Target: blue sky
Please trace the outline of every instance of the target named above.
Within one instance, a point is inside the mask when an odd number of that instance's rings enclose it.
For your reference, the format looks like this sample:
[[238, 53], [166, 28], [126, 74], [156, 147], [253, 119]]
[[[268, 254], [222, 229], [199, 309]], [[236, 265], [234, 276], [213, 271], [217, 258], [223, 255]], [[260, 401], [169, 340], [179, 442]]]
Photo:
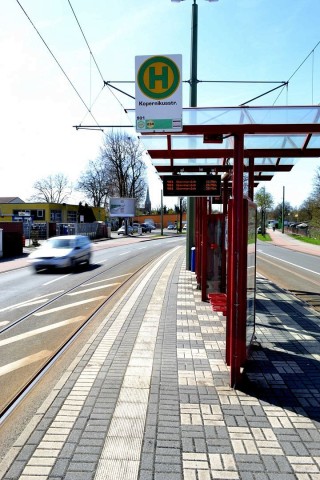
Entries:
[[[102, 133], [75, 129], [74, 125], [94, 123], [81, 100], [59, 68], [18, 4], [12, 0], [3, 0], [0, 22], [0, 62], [1, 66], [0, 87], [1, 114], [0, 171], [0, 196], [19, 196], [25, 200], [31, 195], [33, 182], [50, 174], [62, 172], [75, 182], [88, 161], [97, 158], [102, 141]], [[183, 80], [190, 78], [190, 33], [192, 0], [176, 3], [166, 0], [70, 0], [100, 71], [96, 67], [67, 0], [20, 0], [21, 4], [61, 65], [84, 102], [91, 110], [98, 123], [105, 125], [128, 125], [128, 119], [123, 112], [123, 108], [133, 108], [134, 104], [130, 98], [103, 88], [103, 81], [134, 80], [134, 60], [136, 55], [173, 54], [180, 53], [183, 57]], [[211, 3], [204, 0], [198, 0], [199, 13], [198, 80], [239, 80], [284, 81], [288, 80], [320, 40], [319, 26], [320, 0], [221, 0]], [[289, 87], [261, 98], [250, 105], [301, 105], [320, 104], [320, 45], [289, 81]], [[311, 191], [314, 172], [320, 164], [320, 159], [300, 160], [290, 174], [278, 173], [272, 181], [264, 184], [278, 204], [281, 200], [284, 185], [287, 199], [292, 205], [299, 205]], [[200, 83], [198, 87], [198, 106], [231, 106], [238, 105], [268, 90], [273, 85], [212, 83]], [[161, 182], [150, 172], [151, 198], [153, 206], [159, 205]], [[183, 105], [189, 106], [188, 84], [183, 86]], [[124, 84], [119, 86], [134, 95], [134, 85]], [[74, 195], [74, 201], [78, 201], [80, 196]]]

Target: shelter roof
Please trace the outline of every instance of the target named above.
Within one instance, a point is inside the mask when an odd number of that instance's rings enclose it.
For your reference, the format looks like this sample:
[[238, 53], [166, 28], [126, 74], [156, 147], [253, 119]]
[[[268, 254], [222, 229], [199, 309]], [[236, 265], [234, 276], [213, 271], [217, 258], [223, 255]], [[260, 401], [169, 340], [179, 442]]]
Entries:
[[[153, 164], [161, 176], [174, 173], [192, 173], [196, 174], [226, 172], [233, 168], [234, 148], [234, 135], [244, 135], [244, 159], [245, 169], [249, 167], [250, 158], [254, 164], [255, 180], [271, 180], [274, 173], [282, 171], [290, 171], [299, 158], [320, 157], [320, 106], [283, 106], [279, 107], [271, 106], [259, 107], [241, 106], [239, 107], [192, 107], [183, 109], [183, 132], [142, 132], [142, 140], [151, 158]], [[134, 122], [134, 109], [126, 111]]]

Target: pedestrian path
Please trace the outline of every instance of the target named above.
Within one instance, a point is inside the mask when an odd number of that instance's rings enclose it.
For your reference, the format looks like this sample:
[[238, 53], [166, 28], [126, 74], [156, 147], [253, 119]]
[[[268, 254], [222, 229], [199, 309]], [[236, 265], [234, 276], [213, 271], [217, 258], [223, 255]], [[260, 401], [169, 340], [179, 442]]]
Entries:
[[294, 250], [298, 252], [310, 254], [320, 256], [320, 246], [307, 243], [300, 240], [294, 238], [286, 234], [281, 232], [281, 230], [277, 230], [273, 231], [272, 229], [268, 229], [267, 232], [270, 236], [273, 243], [279, 246], [287, 248], [291, 250]]
[[225, 363], [226, 318], [211, 309], [210, 304], [201, 301], [201, 292], [197, 289], [195, 275], [184, 268], [185, 249], [178, 247], [153, 262], [106, 316], [100, 326], [63, 376], [20, 437], [9, 451], [0, 466], [0, 478], [6, 480], [43, 480], [47, 479], [82, 480], [233, 480], [320, 480], [320, 319], [317, 313], [264, 278], [257, 279], [256, 341], [243, 375], [243, 381], [237, 390], [229, 388], [229, 370]]

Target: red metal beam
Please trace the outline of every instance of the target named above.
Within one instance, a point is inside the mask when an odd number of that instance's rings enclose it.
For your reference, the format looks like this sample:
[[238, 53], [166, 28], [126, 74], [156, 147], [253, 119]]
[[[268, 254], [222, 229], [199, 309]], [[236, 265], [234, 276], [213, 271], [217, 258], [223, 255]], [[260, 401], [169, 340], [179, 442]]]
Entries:
[[[211, 158], [234, 158], [234, 149], [196, 149], [152, 150], [153, 149], [147, 151], [152, 159], [181, 159], [196, 158], [200, 159]], [[279, 148], [275, 149], [265, 148], [259, 149], [244, 149], [244, 158], [309, 158], [320, 157], [320, 148], [305, 149], [307, 150], [299, 149], [293, 149], [287, 148], [283, 149]]]
[[[184, 125], [182, 132], [174, 132], [174, 136], [179, 135], [205, 135], [209, 134], [213, 135], [218, 134], [228, 135], [241, 134], [285, 134], [301, 134], [320, 133], [320, 123], [292, 124], [279, 124], [241, 124], [219, 125]], [[141, 132], [142, 136], [155, 135], [155, 132]], [[168, 135], [168, 132], [157, 132], [156, 135]]]
[[[233, 169], [232, 165], [205, 166], [197, 165], [172, 166], [167, 165], [159, 166], [155, 166], [156, 170], [160, 173], [187, 172], [199, 172], [197, 173], [205, 172], [209, 172], [214, 171], [218, 173], [221, 172], [229, 172]], [[253, 167], [253, 171], [258, 172], [269, 172], [273, 173], [280, 172], [290, 172], [294, 165], [256, 165]], [[244, 171], [249, 171], [249, 167], [244, 167]]]

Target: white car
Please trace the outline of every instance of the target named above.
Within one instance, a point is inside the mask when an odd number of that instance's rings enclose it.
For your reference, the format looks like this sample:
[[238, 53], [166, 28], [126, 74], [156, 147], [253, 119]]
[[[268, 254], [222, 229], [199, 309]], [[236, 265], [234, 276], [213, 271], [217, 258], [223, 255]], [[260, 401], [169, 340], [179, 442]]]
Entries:
[[[126, 234], [126, 230], [124, 225], [122, 226], [117, 230], [117, 234], [120, 235], [124, 235]], [[128, 235], [132, 235], [134, 231], [133, 227], [129, 225], [127, 227], [127, 231]]]
[[44, 269], [56, 269], [69, 268], [73, 269], [82, 264], [90, 265], [90, 263], [92, 252], [91, 240], [86, 236], [82, 235], [69, 235], [65, 236], [61, 236], [53, 237], [48, 240], [28, 256], [28, 263], [37, 271]]

